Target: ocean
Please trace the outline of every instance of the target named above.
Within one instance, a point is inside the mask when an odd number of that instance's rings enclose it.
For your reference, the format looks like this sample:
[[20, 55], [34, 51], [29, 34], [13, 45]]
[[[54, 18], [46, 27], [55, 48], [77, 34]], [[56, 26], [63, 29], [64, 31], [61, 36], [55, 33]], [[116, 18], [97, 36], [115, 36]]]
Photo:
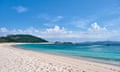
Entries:
[[120, 45], [112, 45], [108, 46], [104, 45], [88, 45], [72, 44], [17, 44], [16, 46], [20, 48], [34, 51], [41, 52], [49, 53], [54, 54], [67, 56], [76, 58], [80, 59], [79, 58], [85, 59], [84, 58], [89, 60], [93, 60], [101, 62], [113, 64], [118, 65], [120, 65]]

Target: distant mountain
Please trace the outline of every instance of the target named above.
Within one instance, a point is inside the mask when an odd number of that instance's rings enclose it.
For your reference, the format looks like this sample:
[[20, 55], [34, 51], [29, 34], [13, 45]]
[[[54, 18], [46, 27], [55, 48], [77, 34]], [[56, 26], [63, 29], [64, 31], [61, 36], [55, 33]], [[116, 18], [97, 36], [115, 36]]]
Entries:
[[85, 45], [104, 45], [108, 46], [111, 45], [120, 45], [120, 41], [98, 41], [94, 42], [84, 42], [78, 43], [76, 44]]
[[18, 34], [16, 35], [9, 35], [5, 37], [0, 37], [0, 42], [19, 42], [32, 43], [44, 42], [48, 42], [48, 41], [41, 38], [30, 35]]

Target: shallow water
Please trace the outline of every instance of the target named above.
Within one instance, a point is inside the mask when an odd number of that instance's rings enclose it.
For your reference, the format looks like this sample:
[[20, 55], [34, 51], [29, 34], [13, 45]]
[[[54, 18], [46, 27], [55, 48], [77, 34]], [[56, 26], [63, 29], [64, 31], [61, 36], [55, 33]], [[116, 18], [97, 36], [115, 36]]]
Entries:
[[82, 46], [84, 45], [74, 44], [19, 44], [15, 46], [21, 47], [21, 48], [35, 51], [46, 52], [55, 54], [68, 55], [66, 56], [80, 57], [91, 58], [101, 60], [112, 61], [116, 62], [120, 62], [120, 46], [116, 45], [118, 46], [112, 45], [108, 46], [102, 45], [86, 45]]

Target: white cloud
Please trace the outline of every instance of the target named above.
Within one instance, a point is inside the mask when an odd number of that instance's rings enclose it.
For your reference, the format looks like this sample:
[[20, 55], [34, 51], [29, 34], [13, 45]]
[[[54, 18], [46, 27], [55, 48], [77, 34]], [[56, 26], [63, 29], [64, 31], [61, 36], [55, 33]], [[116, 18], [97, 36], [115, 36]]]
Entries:
[[65, 29], [63, 28], [65, 27], [60, 28], [60, 27], [56, 25], [57, 26], [55, 26], [52, 28], [45, 29], [47, 30], [44, 32], [51, 33], [66, 33]]
[[93, 23], [88, 29], [90, 29], [90, 31], [71, 31], [66, 29], [66, 28], [58, 26], [59, 25], [55, 25], [55, 26], [51, 28], [47, 28], [44, 30], [40, 30], [33, 27], [31, 27], [27, 29], [21, 30], [23, 29], [19, 29], [7, 30], [9, 29], [2, 27], [4, 28], [0, 28], [0, 32], [4, 32], [6, 34], [30, 34], [35, 35], [39, 37], [46, 38], [50, 40], [51, 39], [66, 41], [67, 38], [70, 42], [70, 40], [75, 41], [75, 40], [80, 41], [96, 40], [106, 40], [111, 39], [109, 40], [114, 40], [114, 38], [118, 38], [115, 40], [120, 40], [119, 38], [120, 34], [119, 33], [120, 31], [113, 31], [107, 30], [103, 27], [99, 26], [97, 23]]
[[27, 8], [23, 6], [17, 6], [12, 8], [15, 9], [18, 13], [22, 13], [28, 11], [28, 8]]
[[54, 26], [53, 28], [48, 28], [43, 31], [39, 34], [42, 34], [40, 35], [46, 38], [64, 38], [65, 36], [70, 34], [71, 33], [73, 32], [71, 31], [66, 30], [64, 27], [56, 26], [58, 25]]
[[[65, 39], [63, 38], [69, 38], [72, 39], [70, 38], [75, 39], [83, 39], [81, 38], [85, 39], [83, 38], [88, 39], [92, 39], [90, 40], [94, 39], [98, 40], [96, 39], [106, 39], [111, 37], [115, 35], [110, 34], [112, 33], [110, 32], [107, 32], [103, 26], [103, 28], [99, 26], [99, 25], [95, 23], [96, 24], [92, 24], [90, 28], [93, 30], [91, 31], [70, 31], [65, 29], [64, 27], [60, 28], [59, 26], [55, 26], [52, 28], [48, 28], [44, 31], [40, 33], [40, 35], [46, 38], [59, 38], [57, 39], [61, 38]], [[113, 33], [114, 33], [116, 32], [111, 32]], [[96, 32], [93, 32], [94, 31]]]
[[2, 27], [1, 29], [0, 27], [0, 31], [1, 33], [8, 32], [8, 29], [4, 27]]
[[98, 32], [100, 31], [104, 31], [108, 30], [104, 27], [99, 26], [97, 23], [96, 21], [95, 23], [91, 24], [91, 27], [87, 29], [90, 31]]

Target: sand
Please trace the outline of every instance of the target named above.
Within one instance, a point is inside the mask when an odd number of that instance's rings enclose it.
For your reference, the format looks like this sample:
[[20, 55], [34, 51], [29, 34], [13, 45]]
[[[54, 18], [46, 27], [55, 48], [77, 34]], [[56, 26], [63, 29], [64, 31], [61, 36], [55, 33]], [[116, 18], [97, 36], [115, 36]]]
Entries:
[[17, 43], [2, 43], [4, 44], [0, 44], [0, 72], [120, 72], [120, 67], [118, 66], [111, 65], [102, 63], [98, 63], [91, 61], [77, 59], [66, 57], [55, 55], [54, 55], [43, 53], [36, 52], [28, 50], [25, 50], [17, 48], [10, 46], [15, 44]]

